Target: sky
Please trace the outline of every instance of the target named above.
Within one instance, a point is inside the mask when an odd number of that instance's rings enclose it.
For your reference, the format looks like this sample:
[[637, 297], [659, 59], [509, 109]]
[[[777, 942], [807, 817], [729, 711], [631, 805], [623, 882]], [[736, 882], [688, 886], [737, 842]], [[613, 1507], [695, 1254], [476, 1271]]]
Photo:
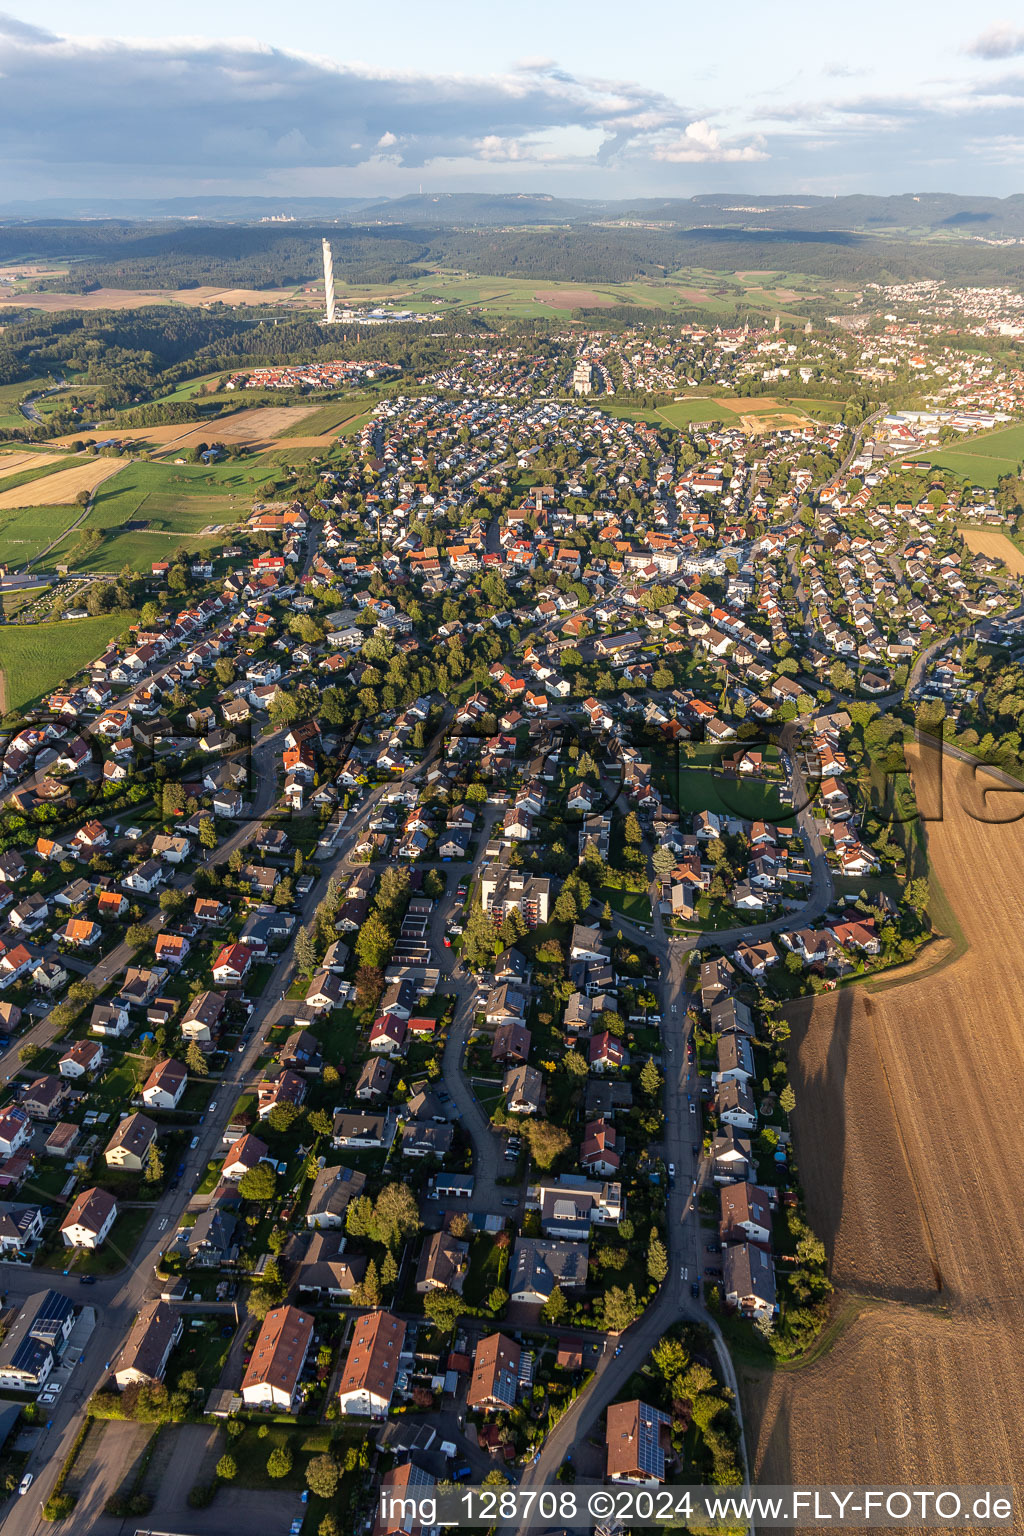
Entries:
[[80, 196], [121, 198], [240, 194], [274, 196], [391, 196], [418, 191], [539, 192], [590, 198], [687, 197], [699, 192], [848, 194], [941, 191], [1002, 196], [1024, 190], [1024, 10], [943, 0], [860, 0], [857, 5], [734, 0], [726, 7], [684, 0], [518, 0], [503, 6], [463, 0], [390, 0], [387, 5], [243, 0], [175, 0], [174, 6], [140, 6], [137, 0], [0, 0], [0, 202]]

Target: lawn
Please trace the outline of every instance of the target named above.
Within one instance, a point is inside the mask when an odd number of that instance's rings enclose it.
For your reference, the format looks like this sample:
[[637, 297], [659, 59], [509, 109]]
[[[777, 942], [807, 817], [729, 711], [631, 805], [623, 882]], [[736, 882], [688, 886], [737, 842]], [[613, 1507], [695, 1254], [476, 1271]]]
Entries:
[[792, 807], [781, 804], [775, 786], [761, 781], [745, 781], [702, 770], [682, 768], [668, 777], [667, 789], [680, 812], [696, 812], [704, 809], [748, 819], [789, 820], [792, 816]]
[[970, 483], [990, 488], [994, 487], [1002, 475], [1015, 473], [1024, 459], [1024, 423], [1015, 423], [966, 440], [962, 446], [952, 445], [934, 450], [928, 450], [916, 456], [918, 460], [963, 476]]
[[0, 629], [0, 663], [4, 676], [4, 707], [6, 711], [18, 710], [35, 701], [100, 656], [109, 640], [125, 631], [137, 617], [136, 613], [128, 611], [99, 617], [27, 626], [6, 626]]
[[601, 907], [607, 901], [613, 910], [634, 923], [650, 923], [652, 914], [647, 891], [636, 892], [611, 884], [605, 884], [598, 890], [595, 900]]
[[[167, 1366], [166, 1379], [173, 1387], [184, 1370], [196, 1371], [200, 1386], [206, 1393], [216, 1387], [227, 1355], [232, 1343], [232, 1337], [222, 1337], [221, 1328], [231, 1322], [230, 1315], [218, 1314], [212, 1318], [195, 1319], [187, 1314], [182, 1339], [173, 1351]], [[204, 1326], [198, 1329], [191, 1326], [192, 1321], [202, 1321]]]
[[484, 1305], [495, 1286], [507, 1284], [508, 1249], [498, 1248], [491, 1234], [479, 1233], [471, 1240], [469, 1266], [464, 1279], [463, 1297], [468, 1305], [480, 1307]]

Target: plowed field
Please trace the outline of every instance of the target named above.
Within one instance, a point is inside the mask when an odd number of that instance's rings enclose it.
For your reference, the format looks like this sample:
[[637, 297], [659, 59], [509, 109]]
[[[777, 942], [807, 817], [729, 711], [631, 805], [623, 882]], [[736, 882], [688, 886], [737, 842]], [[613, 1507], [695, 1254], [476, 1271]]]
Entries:
[[[799, 1371], [748, 1382], [755, 1409], [755, 1472], [759, 1482], [1009, 1483], [1024, 1501], [1020, 1427], [1024, 1420], [1024, 1241], [1019, 1152], [1024, 1090], [1024, 968], [1020, 962], [1024, 924], [1024, 794], [993, 790], [993, 782], [947, 756], [943, 759], [944, 817], [928, 826], [930, 861], [967, 939], [968, 951], [930, 974], [872, 992], [861, 985], [819, 999], [793, 1026], [791, 1070], [798, 1103], [793, 1123], [812, 1222], [827, 1242], [835, 1284], [848, 1294], [873, 1298], [821, 1359]], [[914, 757], [914, 781], [935, 786], [936, 754]]]

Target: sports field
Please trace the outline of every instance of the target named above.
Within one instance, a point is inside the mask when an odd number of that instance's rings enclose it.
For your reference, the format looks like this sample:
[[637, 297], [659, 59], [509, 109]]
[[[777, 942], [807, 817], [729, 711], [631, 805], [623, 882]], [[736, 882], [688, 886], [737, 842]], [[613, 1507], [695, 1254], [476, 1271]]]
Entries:
[[3, 673], [3, 707], [5, 711], [17, 710], [33, 702], [96, 658], [111, 638], [125, 631], [138, 615], [124, 612], [100, 617], [33, 625], [6, 625], [0, 628], [0, 667]]
[[38, 506], [0, 511], [0, 560], [15, 569], [23, 567], [68, 530], [81, 515], [81, 509], [76, 505]]

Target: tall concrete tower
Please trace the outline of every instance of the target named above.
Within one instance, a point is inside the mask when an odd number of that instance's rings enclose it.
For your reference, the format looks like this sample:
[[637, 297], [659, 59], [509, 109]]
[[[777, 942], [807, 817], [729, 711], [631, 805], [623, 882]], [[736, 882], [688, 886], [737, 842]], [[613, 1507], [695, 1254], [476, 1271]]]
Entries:
[[333, 265], [333, 255], [331, 245], [327, 238], [323, 238], [322, 243], [326, 309], [325, 316], [326, 324], [335, 323], [335, 295]]

